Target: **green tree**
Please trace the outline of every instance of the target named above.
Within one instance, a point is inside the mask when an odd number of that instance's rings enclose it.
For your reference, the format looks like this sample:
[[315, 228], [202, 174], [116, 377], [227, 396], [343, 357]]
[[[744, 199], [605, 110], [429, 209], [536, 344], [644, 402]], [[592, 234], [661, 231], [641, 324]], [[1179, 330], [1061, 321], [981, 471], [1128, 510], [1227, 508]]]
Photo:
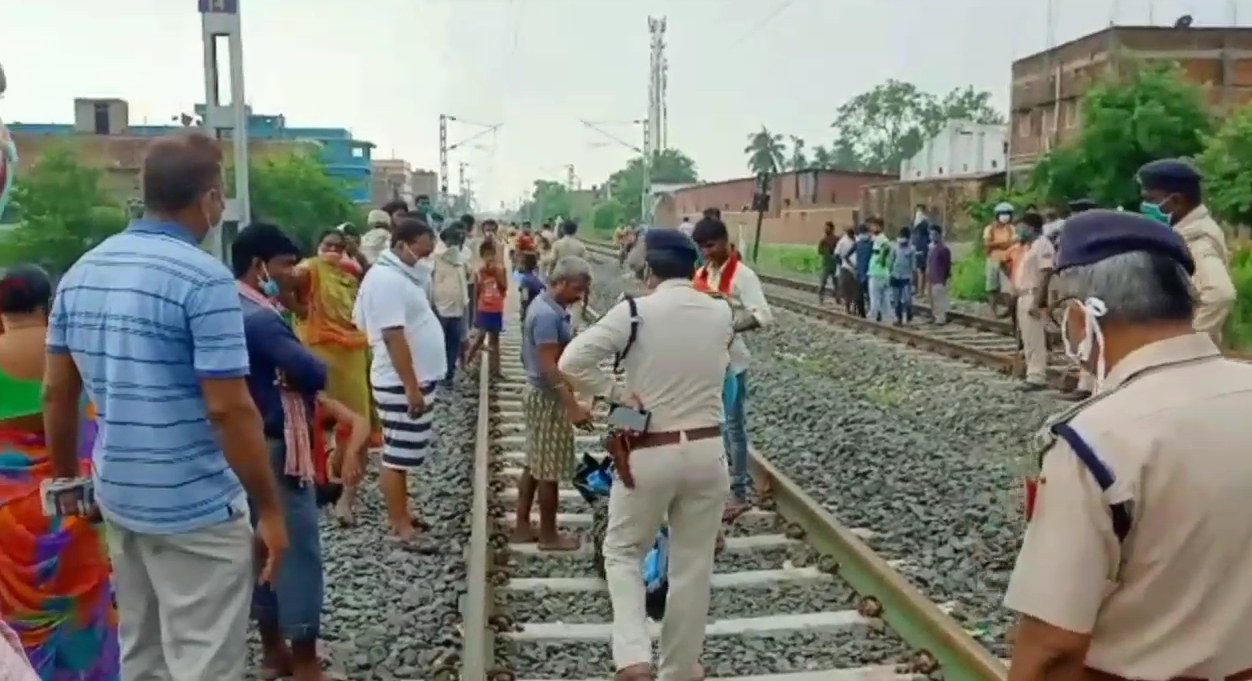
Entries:
[[1168, 157], [1192, 157], [1203, 151], [1206, 136], [1212, 128], [1212, 119], [1206, 107], [1202, 88], [1185, 80], [1178, 66], [1172, 63], [1151, 62], [1132, 66], [1120, 79], [1099, 83], [1086, 93], [1082, 101], [1082, 128], [1074, 140], [1049, 154], [1033, 168], [1031, 180], [1038, 194], [1052, 204], [1087, 195], [1101, 205], [1134, 207], [1140, 203], [1136, 172], [1145, 162]]
[[771, 132], [763, 125], [760, 131], [748, 135], [749, 142], [743, 151], [748, 157], [748, 167], [755, 175], [773, 174], [784, 168], [786, 164], [785, 149], [782, 135]]
[[621, 202], [614, 199], [609, 199], [599, 204], [593, 208], [589, 222], [592, 230], [606, 234], [610, 233], [620, 225], [627, 221], [627, 215]]
[[[610, 175], [607, 182], [607, 197], [618, 202], [621, 206], [625, 219], [630, 220], [636, 219], [642, 212], [643, 174], [643, 156], [638, 156], [631, 159], [626, 166]], [[670, 184], [693, 183], [698, 181], [697, 167], [691, 158], [679, 150], [671, 148], [658, 152], [654, 157], [649, 172], [650, 182], [654, 184]]]
[[811, 168], [824, 170], [835, 168], [834, 161], [834, 157], [830, 150], [824, 145], [818, 145], [813, 148], [813, 157], [809, 164]]
[[801, 138], [795, 135], [789, 135], [792, 146], [790, 156], [787, 160], [786, 165], [787, 169], [795, 171], [810, 168], [810, 163], [806, 157], [805, 148], [805, 141]]
[[1221, 221], [1231, 225], [1252, 226], [1252, 107], [1245, 107], [1231, 115], [1208, 141], [1205, 151], [1197, 159], [1197, 164], [1205, 176], [1205, 203]]
[[954, 120], [968, 120], [979, 123], [1004, 123], [1004, 116], [990, 105], [990, 92], [976, 90], [971, 86], [956, 88], [940, 99], [910, 83], [891, 79], [839, 106], [833, 126], [836, 134], [834, 154], [839, 168], [896, 172], [901, 162], [915, 155], [927, 140], [942, 130], [947, 123]]
[[65, 272], [79, 257], [111, 235], [123, 230], [129, 220], [125, 209], [111, 200], [101, 186], [102, 172], [81, 165], [69, 149], [53, 149], [43, 155], [33, 167], [19, 175], [15, 184], [12, 205], [13, 214], [19, 218], [18, 226], [0, 234], [0, 267], [23, 262], [39, 264], [55, 275]]
[[539, 224], [560, 217], [567, 217], [571, 215], [572, 204], [566, 186], [558, 182], [540, 179], [535, 181], [530, 201], [522, 208], [523, 219]]
[[344, 182], [329, 175], [324, 164], [312, 154], [301, 151], [289, 155], [264, 160], [252, 165], [250, 172], [250, 194], [254, 218], [273, 222], [289, 232], [305, 249], [312, 250], [320, 233], [347, 221], [363, 227], [360, 210], [350, 199]]
[[964, 120], [982, 124], [1003, 124], [1007, 122], [1005, 116], [991, 105], [991, 92], [976, 90], [972, 85], [961, 88], [955, 88], [937, 102], [935, 109], [927, 113], [925, 124], [927, 136], [932, 136], [940, 132], [949, 121]]

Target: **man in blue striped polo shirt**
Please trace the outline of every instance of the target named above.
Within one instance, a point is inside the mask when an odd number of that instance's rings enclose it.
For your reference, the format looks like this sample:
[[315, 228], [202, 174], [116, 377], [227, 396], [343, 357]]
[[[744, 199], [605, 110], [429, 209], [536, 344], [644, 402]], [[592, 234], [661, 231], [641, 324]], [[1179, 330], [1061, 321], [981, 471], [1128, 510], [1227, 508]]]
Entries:
[[150, 146], [142, 168], [146, 215], [86, 254], [60, 281], [50, 316], [45, 383], [45, 423], [50, 453], [58, 477], [78, 475], [77, 441], [80, 396], [84, 386], [98, 412], [99, 430], [93, 454], [95, 494], [105, 521], [118, 605], [122, 680], [237, 681], [245, 674], [247, 617], [254, 582], [253, 539], [245, 490], [257, 506], [257, 534], [268, 550], [263, 580], [288, 543], [283, 513], [270, 467], [261, 418], [245, 383], [249, 365], [237, 286], [228, 268], [197, 246], [220, 220], [224, 207], [220, 148], [208, 137], [192, 134], [159, 139]]

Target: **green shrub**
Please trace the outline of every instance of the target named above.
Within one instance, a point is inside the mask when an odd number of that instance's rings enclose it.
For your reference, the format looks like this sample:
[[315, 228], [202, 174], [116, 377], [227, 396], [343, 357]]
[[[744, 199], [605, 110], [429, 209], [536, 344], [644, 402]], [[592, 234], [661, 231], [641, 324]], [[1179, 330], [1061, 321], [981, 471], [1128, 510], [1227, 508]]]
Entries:
[[1229, 268], [1236, 292], [1235, 304], [1227, 320], [1224, 332], [1224, 341], [1230, 348], [1241, 351], [1252, 351], [1252, 247], [1244, 246], [1236, 248], [1231, 256]]
[[986, 298], [985, 275], [985, 264], [986, 258], [980, 245], [953, 263], [952, 277], [949, 282], [949, 295], [955, 299], [973, 301], [982, 301]]

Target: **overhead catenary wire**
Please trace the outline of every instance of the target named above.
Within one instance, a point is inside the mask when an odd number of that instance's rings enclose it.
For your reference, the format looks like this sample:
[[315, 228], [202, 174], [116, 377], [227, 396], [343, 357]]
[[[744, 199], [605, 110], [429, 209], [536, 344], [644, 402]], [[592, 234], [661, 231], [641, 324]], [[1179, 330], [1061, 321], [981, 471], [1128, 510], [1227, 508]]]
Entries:
[[729, 44], [730, 47], [734, 47], [767, 26], [787, 9], [794, 4], [797, 0], [783, 0], [775, 9], [761, 19], [754, 23], [750, 29]]

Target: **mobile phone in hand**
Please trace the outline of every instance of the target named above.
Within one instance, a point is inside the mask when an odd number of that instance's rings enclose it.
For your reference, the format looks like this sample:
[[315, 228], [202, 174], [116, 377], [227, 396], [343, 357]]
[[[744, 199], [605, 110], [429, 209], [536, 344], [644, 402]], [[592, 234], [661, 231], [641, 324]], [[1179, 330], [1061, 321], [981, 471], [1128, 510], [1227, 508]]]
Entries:
[[94, 496], [94, 488], [90, 479], [80, 477], [76, 478], [58, 478], [43, 481], [40, 486], [40, 494], [42, 509], [46, 517], [70, 517], [74, 516], [85, 517], [92, 515], [96, 509], [96, 502]]
[[610, 410], [607, 420], [608, 425], [613, 428], [641, 433], [646, 432], [650, 421], [650, 412], [636, 409], [622, 405], [616, 405]]

